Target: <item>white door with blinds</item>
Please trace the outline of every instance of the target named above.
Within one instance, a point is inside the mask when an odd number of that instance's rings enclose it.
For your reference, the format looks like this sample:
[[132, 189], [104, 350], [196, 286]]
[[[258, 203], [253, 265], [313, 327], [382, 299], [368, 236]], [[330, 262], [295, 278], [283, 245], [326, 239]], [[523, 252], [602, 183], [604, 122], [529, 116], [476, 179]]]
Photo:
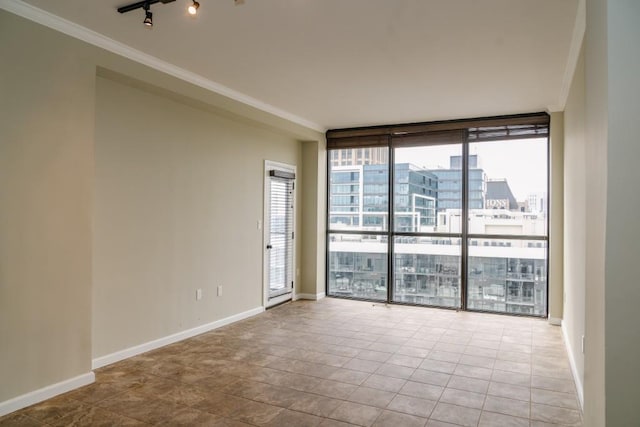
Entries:
[[294, 242], [295, 237], [294, 218], [295, 203], [294, 199], [295, 181], [295, 167], [269, 162], [265, 162], [265, 290], [265, 306], [269, 307], [283, 302], [292, 299], [295, 279], [294, 274], [295, 247]]

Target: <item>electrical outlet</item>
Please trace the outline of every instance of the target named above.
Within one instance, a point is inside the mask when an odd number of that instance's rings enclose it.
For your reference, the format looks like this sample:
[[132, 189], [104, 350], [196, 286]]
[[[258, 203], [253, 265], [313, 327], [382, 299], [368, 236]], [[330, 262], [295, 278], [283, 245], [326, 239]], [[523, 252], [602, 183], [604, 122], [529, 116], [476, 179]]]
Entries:
[[202, 298], [202, 289], [197, 289], [196, 292], [196, 300], [201, 300]]
[[221, 285], [217, 287], [217, 296], [222, 296], [222, 287]]
[[261, 230], [262, 228], [262, 220], [258, 220], [257, 223], [257, 230]]
[[582, 335], [581, 340], [581, 350], [584, 355], [585, 349], [585, 337], [586, 336]]

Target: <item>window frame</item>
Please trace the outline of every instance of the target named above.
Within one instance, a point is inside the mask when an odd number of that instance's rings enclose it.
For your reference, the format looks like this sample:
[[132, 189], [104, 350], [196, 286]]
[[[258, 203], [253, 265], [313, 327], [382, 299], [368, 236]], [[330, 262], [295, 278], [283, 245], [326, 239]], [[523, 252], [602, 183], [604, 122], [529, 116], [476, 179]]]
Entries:
[[[328, 130], [326, 134], [328, 152], [340, 149], [357, 149], [373, 147], [387, 147], [388, 196], [386, 215], [388, 219], [386, 230], [376, 231], [331, 229], [330, 211], [331, 205], [331, 154], [326, 155], [326, 223], [325, 292], [326, 296], [381, 302], [377, 300], [333, 295], [329, 294], [330, 272], [330, 253], [329, 244], [332, 234], [368, 234], [387, 237], [387, 303], [483, 312], [531, 317], [547, 317], [549, 313], [549, 260], [550, 218], [551, 210], [547, 210], [545, 236], [473, 234], [469, 233], [467, 221], [462, 221], [460, 233], [428, 233], [396, 231], [394, 226], [395, 204], [395, 148], [415, 146], [462, 144], [461, 154], [462, 184], [461, 212], [462, 218], [469, 218], [469, 186], [472, 173], [469, 151], [470, 144], [488, 141], [497, 141], [533, 138], [546, 138], [547, 154], [547, 207], [551, 198], [550, 191], [550, 115], [544, 113], [537, 113], [469, 119]], [[468, 305], [469, 279], [469, 246], [473, 246], [473, 241], [503, 238], [511, 240], [540, 240], [546, 243], [547, 252], [545, 256], [546, 272], [546, 296], [544, 314], [522, 313], [512, 313], [507, 310], [501, 311], [470, 309]], [[459, 238], [461, 242], [460, 276], [460, 307], [434, 306], [393, 300], [393, 295], [396, 279], [394, 268], [396, 254], [393, 247], [396, 238], [401, 236], [418, 237], [428, 237]], [[534, 289], [532, 300], [537, 301], [537, 293]], [[505, 287], [505, 298], [508, 291]]]

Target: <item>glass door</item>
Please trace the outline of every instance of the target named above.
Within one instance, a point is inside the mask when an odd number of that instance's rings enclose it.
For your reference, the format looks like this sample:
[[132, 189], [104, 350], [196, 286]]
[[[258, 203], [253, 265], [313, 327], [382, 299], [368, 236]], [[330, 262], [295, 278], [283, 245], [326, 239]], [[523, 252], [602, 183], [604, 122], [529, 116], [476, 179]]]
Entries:
[[266, 247], [266, 307], [291, 299], [294, 283], [294, 197], [295, 173], [278, 169], [273, 169], [268, 171], [266, 191], [266, 231], [265, 235]]

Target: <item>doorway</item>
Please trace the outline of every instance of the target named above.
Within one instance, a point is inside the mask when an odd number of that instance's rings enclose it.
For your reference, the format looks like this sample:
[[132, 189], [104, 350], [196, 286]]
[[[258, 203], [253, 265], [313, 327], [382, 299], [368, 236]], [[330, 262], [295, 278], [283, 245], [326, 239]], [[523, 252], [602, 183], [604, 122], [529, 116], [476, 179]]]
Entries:
[[264, 227], [264, 304], [267, 308], [292, 299], [294, 294], [295, 281], [295, 186], [296, 170], [295, 166], [269, 161], [265, 161], [265, 204]]

